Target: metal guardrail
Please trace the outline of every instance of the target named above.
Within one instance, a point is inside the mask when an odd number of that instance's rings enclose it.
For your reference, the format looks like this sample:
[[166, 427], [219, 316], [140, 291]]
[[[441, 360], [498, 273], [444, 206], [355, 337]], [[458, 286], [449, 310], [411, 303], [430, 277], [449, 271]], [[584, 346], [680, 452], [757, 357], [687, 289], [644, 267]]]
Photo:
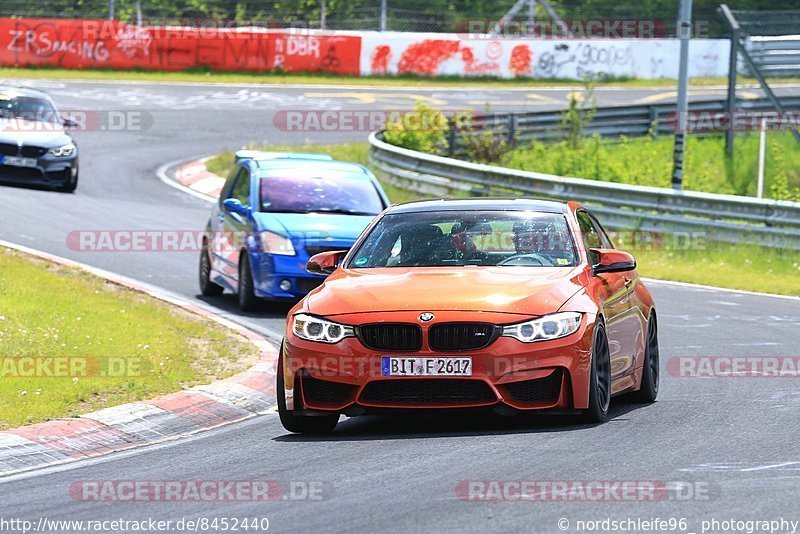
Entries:
[[605, 224], [612, 229], [629, 229], [675, 235], [681, 233], [689, 235], [701, 234], [710, 240], [734, 243], [749, 243], [800, 250], [800, 203], [685, 191], [679, 192], [671, 189], [628, 185], [524, 171], [468, 162], [414, 151], [391, 145], [383, 141], [382, 131], [370, 134], [370, 162], [377, 174], [392, 185], [428, 196], [439, 197], [458, 195], [486, 196], [493, 195], [522, 195], [564, 200], [575, 200], [589, 206], [602, 217]]
[[748, 39], [746, 46], [753, 60], [764, 75], [772, 77], [783, 77], [800, 76], [800, 35], [790, 36], [772, 36], [752, 37]]
[[[674, 135], [677, 108], [674, 103], [654, 104], [598, 108], [592, 121], [583, 130], [588, 135], [598, 134], [605, 137], [618, 137], [623, 134], [630, 137], [647, 135], [651, 132], [656, 135]], [[513, 142], [525, 142], [533, 140], [553, 140], [563, 137], [562, 122], [563, 110], [516, 113], [499, 113], [476, 116], [473, 124], [475, 135], [488, 128], [500, 130]], [[715, 112], [726, 111], [727, 101], [719, 99], [689, 102], [689, 112]], [[766, 98], [738, 100], [738, 109], [748, 111], [775, 110], [775, 106]], [[449, 143], [451, 155], [457, 153], [462, 145], [461, 135], [469, 135], [469, 132], [459, 132], [451, 126]], [[784, 109], [800, 109], [800, 96], [779, 97]]]

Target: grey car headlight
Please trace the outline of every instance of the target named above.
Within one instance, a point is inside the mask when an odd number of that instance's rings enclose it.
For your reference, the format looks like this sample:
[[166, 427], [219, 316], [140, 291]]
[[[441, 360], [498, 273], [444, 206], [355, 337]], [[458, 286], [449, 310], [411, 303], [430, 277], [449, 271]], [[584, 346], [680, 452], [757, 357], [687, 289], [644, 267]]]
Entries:
[[76, 148], [75, 144], [71, 143], [62, 146], [49, 149], [48, 152], [52, 155], [58, 157], [66, 157], [71, 156], [74, 152]]
[[337, 343], [346, 338], [354, 336], [355, 332], [352, 326], [344, 325], [316, 317], [304, 314], [299, 314], [292, 317], [293, 324], [292, 329], [295, 335], [305, 340], [333, 344]]
[[506, 337], [511, 337], [526, 343], [556, 339], [567, 336], [577, 331], [581, 322], [582, 314], [575, 312], [564, 312], [545, 316], [532, 320], [504, 327], [502, 335]]

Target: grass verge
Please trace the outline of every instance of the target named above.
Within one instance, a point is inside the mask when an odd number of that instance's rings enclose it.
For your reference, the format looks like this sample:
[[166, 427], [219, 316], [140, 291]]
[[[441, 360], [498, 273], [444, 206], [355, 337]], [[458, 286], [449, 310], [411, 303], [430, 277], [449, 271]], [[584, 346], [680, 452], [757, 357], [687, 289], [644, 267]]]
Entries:
[[[605, 140], [595, 136], [583, 139], [577, 147], [571, 147], [567, 142], [547, 143], [534, 142], [528, 146], [516, 149], [505, 155], [501, 166], [564, 176], [573, 176], [596, 180], [647, 186], [670, 187], [671, 181], [674, 139], [670, 136], [630, 138], [623, 137], [618, 140]], [[684, 187], [688, 190], [749, 196], [756, 196], [759, 142], [758, 133], [736, 136], [733, 165], [725, 157], [723, 136], [689, 136], [686, 145], [684, 169], [685, 176]], [[769, 132], [767, 136], [764, 197], [785, 200], [800, 200], [800, 148], [790, 132]]]
[[245, 369], [258, 359], [256, 347], [234, 333], [208, 320], [81, 271], [38, 259], [9, 249], [0, 248], [0, 429], [78, 415], [101, 408], [153, 397], [228, 376]]
[[718, 287], [800, 297], [800, 256], [797, 251], [772, 249], [754, 246], [707, 243], [706, 248], [671, 251], [648, 251], [642, 250], [632, 252], [637, 260], [639, 274], [650, 278], [693, 283]]
[[[583, 81], [556, 79], [530, 79], [526, 78], [504, 79], [489, 77], [466, 78], [455, 76], [441, 76], [434, 78], [408, 75], [402, 76], [365, 76], [361, 77], [315, 73], [243, 72], [222, 72], [197, 69], [178, 71], [160, 71], [93, 69], [65, 69], [45, 67], [0, 67], [0, 78], [50, 78], [84, 80], [195, 83], [261, 84], [286, 85], [290, 84], [319, 85], [383, 86], [392, 87], [439, 87], [443, 86], [464, 87], [550, 87], [555, 85], [582, 87]], [[597, 87], [675, 87], [676, 79], [620, 79], [600, 81]], [[710, 77], [700, 77], [689, 80], [691, 86], [721, 86], [727, 83], [726, 78]], [[756, 84], [756, 79], [740, 77], [739, 84]], [[799, 83], [800, 78], [781, 79], [779, 83]]]
[[[694, 283], [727, 288], [794, 296], [800, 296], [800, 258], [796, 251], [784, 251], [755, 246], [729, 245], [714, 243], [707, 244], [686, 250], [635, 250], [639, 273], [643, 276], [658, 279]], [[250, 147], [260, 149], [281, 151], [285, 150], [324, 153], [341, 160], [358, 162], [367, 165], [368, 143], [348, 143], [344, 144], [322, 145]], [[227, 175], [233, 167], [233, 152], [222, 152], [206, 162], [208, 169], [221, 175]], [[384, 188], [393, 202], [402, 202], [419, 198], [416, 194], [383, 183]]]

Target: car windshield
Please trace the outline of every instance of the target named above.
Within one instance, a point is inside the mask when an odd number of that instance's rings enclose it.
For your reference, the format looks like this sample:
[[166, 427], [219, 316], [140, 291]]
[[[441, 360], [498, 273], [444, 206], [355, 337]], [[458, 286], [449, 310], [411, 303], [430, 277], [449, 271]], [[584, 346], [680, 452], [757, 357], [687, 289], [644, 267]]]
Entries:
[[564, 214], [521, 211], [442, 211], [388, 214], [384, 216], [372, 230], [353, 256], [349, 268], [464, 266], [502, 266], [565, 267], [577, 265], [576, 251]]
[[376, 215], [384, 209], [383, 202], [376, 188], [371, 181], [362, 175], [355, 176], [351, 174], [324, 170], [314, 170], [310, 172], [294, 172], [261, 178], [260, 185], [260, 211], [265, 212], [318, 213], [338, 213], [358, 215]]
[[8, 119], [20, 119], [39, 122], [58, 123], [59, 119], [58, 114], [49, 100], [45, 98], [19, 95], [11, 95], [0, 93], [0, 117]]

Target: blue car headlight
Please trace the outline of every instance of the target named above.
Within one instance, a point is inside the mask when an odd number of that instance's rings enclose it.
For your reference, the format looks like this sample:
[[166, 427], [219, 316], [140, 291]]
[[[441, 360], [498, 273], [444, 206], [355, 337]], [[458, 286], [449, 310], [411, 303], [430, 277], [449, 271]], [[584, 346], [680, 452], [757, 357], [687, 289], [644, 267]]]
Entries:
[[262, 252], [278, 255], [292, 256], [297, 255], [290, 239], [279, 234], [267, 231], [262, 231], [259, 236], [260, 238], [260, 243]]

